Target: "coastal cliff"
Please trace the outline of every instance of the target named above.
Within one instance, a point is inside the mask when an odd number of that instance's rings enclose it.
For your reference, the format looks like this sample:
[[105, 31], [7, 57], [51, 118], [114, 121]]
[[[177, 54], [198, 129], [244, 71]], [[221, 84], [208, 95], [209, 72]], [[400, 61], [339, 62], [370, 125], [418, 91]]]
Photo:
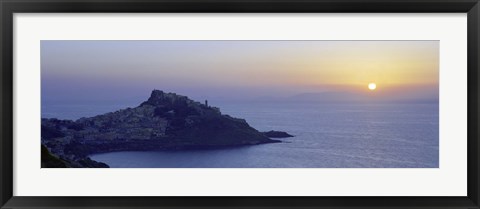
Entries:
[[[270, 138], [264, 133], [260, 132], [253, 128], [243, 119], [235, 118], [228, 115], [223, 115], [218, 108], [209, 106], [192, 100], [185, 96], [178, 95], [174, 93], [168, 93], [158, 90], [153, 90], [148, 100], [142, 103], [138, 107], [124, 109], [88, 118], [82, 118], [75, 121], [52, 119], [42, 119], [42, 145], [46, 147], [51, 154], [61, 160], [56, 163], [49, 164], [74, 165], [66, 167], [105, 167], [107, 165], [90, 160], [87, 156], [92, 154], [119, 151], [175, 150], [188, 149], [213, 149], [232, 146], [252, 145], [279, 142]], [[48, 167], [46, 162], [43, 166]]]

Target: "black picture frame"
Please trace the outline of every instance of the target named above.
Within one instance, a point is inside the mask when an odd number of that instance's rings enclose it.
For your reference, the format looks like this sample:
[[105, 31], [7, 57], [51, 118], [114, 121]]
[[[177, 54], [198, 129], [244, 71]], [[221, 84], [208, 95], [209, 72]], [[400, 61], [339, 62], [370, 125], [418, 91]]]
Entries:
[[[129, 208], [313, 208], [470, 208], [479, 208], [479, 127], [478, 120], [480, 111], [478, 106], [479, 82], [479, 62], [480, 58], [479, 35], [480, 5], [478, 0], [335, 0], [213, 0], [98, 0], [0, 0], [1, 14], [1, 54], [0, 58], [1, 68], [1, 83], [0, 88], [1, 110], [0, 114], [1, 122], [0, 131], [1, 135], [0, 152], [0, 202], [1, 208]], [[315, 13], [319, 12], [338, 13], [459, 13], [467, 13], [468, 23], [468, 159], [468, 195], [464, 197], [301, 197], [27, 197], [13, 196], [13, 152], [12, 148], [13, 140], [13, 110], [15, 106], [13, 99], [13, 13], [116, 13], [118, 12], [135, 13], [152, 13], [157, 12], [174, 13], [201, 12], [224, 13], [257, 13], [261, 12], [272, 13]]]

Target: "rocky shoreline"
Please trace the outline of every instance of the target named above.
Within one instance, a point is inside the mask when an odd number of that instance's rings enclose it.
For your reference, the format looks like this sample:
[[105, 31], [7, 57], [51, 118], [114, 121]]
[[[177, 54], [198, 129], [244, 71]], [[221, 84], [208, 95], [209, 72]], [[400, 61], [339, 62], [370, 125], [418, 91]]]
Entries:
[[287, 133], [276, 131], [260, 132], [253, 128], [243, 119], [235, 118], [228, 115], [221, 114], [219, 108], [209, 106], [207, 102], [203, 103], [194, 101], [185, 96], [178, 95], [173, 93], [165, 93], [159, 90], [153, 90], [148, 100], [133, 108], [129, 108], [88, 118], [83, 118], [75, 120], [42, 119], [41, 126], [42, 156], [42, 167], [82, 167], [105, 168], [109, 165], [91, 160], [88, 156], [94, 154], [121, 151], [149, 151], [172, 150], [201, 149], [219, 149], [227, 147], [252, 145], [282, 142], [271, 138], [293, 137]]

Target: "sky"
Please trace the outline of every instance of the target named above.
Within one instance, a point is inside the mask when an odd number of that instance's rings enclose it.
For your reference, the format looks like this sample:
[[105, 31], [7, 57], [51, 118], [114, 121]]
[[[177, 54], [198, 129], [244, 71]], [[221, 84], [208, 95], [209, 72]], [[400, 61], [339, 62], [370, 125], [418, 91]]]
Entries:
[[[197, 100], [209, 99], [238, 101], [243, 100], [281, 99], [311, 97], [315, 97], [324, 93], [338, 93], [347, 97], [354, 95], [371, 101], [384, 100], [438, 100], [439, 64], [439, 41], [433, 41], [102, 41], [46, 40], [41, 42], [41, 79], [42, 103], [87, 103], [92, 102], [145, 101], [153, 88], [185, 95]], [[367, 88], [369, 83], [375, 83], [378, 88], [372, 91]]]

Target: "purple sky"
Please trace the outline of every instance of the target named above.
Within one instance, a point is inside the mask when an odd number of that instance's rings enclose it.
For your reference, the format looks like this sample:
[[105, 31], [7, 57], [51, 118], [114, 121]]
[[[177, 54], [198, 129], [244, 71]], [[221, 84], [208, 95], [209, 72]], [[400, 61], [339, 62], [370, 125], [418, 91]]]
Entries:
[[[226, 100], [245, 100], [266, 97], [280, 98], [294, 96], [300, 94], [333, 91], [349, 92], [364, 95], [375, 95], [379, 98], [400, 99], [438, 99], [438, 49], [439, 45], [437, 41], [41, 41], [41, 61], [42, 103], [139, 102], [145, 100], [153, 88], [185, 95], [197, 100], [209, 99]], [[366, 87], [369, 82], [376, 82], [379, 89], [371, 93]]]

